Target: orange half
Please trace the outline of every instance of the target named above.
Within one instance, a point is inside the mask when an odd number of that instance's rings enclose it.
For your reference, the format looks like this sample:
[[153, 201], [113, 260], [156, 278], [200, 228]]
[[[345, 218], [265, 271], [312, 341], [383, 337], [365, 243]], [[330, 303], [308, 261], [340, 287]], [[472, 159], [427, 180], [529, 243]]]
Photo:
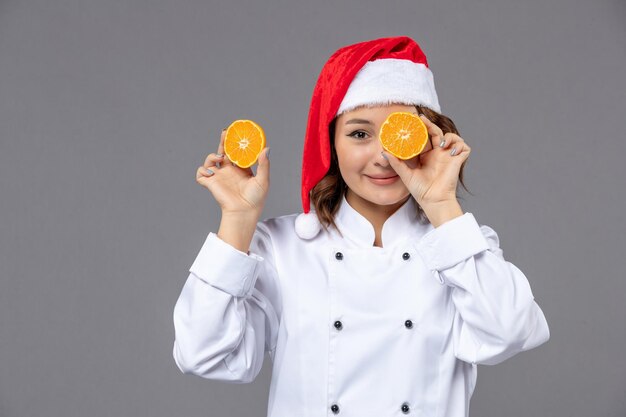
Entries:
[[421, 153], [429, 140], [427, 128], [423, 121], [417, 115], [407, 112], [393, 112], [387, 118], [380, 128], [379, 138], [384, 149], [398, 158], [405, 160], [409, 159]]
[[256, 123], [251, 120], [242, 120], [240, 119], [233, 122], [227, 129], [224, 141], [224, 151], [231, 162], [242, 168], [248, 168], [256, 163], [260, 153], [266, 146], [266, 139], [263, 129]]

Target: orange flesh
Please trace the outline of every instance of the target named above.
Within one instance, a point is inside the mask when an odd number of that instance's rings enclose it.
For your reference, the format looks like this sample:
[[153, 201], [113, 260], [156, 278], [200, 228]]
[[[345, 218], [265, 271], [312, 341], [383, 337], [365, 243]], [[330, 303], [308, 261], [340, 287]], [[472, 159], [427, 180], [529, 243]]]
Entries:
[[425, 124], [417, 115], [406, 112], [395, 112], [390, 114], [382, 125], [380, 131], [379, 138], [384, 149], [398, 158], [404, 160], [412, 158], [422, 152], [428, 141], [428, 132]]
[[235, 120], [228, 128], [224, 142], [224, 152], [233, 163], [242, 168], [247, 168], [255, 164], [261, 151], [265, 148], [266, 140], [263, 128], [251, 120]]

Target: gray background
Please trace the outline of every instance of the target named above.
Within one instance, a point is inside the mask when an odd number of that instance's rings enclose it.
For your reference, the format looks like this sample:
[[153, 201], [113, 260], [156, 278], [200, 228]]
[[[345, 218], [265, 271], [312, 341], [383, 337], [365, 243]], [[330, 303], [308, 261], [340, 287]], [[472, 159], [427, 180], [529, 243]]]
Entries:
[[271, 370], [268, 356], [258, 379], [247, 385], [227, 384], [180, 374], [172, 358], [173, 307], [193, 261], [208, 232], [218, 229], [220, 214], [212, 195], [195, 182], [195, 170], [216, 147], [221, 129], [237, 118], [253, 118], [265, 128], [272, 151], [272, 183], [264, 218], [298, 212], [302, 144], [312, 90], [323, 63], [339, 46], [384, 36], [409, 35], [419, 42], [430, 60], [443, 112], [454, 120], [473, 151], [467, 165], [467, 183], [474, 196], [466, 194], [461, 206], [498, 232], [505, 257], [525, 272], [553, 334], [549, 343], [493, 367], [481, 366], [471, 409], [471, 417], [584, 416], [626, 416], [625, 244], [626, 145], [623, 126], [626, 113], [626, 6], [623, 1], [494, 1], [228, 1], [20, 1], [0, 0], [0, 417], [134, 416], [265, 416]]

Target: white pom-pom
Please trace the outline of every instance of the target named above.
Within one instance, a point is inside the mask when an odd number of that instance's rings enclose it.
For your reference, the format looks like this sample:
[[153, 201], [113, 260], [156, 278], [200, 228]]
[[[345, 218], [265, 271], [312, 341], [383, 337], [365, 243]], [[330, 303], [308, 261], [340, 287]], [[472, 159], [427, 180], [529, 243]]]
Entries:
[[295, 229], [296, 233], [301, 239], [305, 239], [307, 240], [311, 239], [317, 235], [321, 229], [321, 225], [317, 216], [315, 212], [312, 211], [308, 213], [302, 213], [297, 216], [295, 222]]

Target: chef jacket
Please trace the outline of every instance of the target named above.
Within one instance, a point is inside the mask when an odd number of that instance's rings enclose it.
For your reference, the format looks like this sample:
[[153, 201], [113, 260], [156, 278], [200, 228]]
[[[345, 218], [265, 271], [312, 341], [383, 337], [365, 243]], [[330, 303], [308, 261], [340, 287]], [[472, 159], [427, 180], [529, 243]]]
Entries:
[[172, 353], [176, 364], [183, 373], [234, 383], [252, 382], [260, 371], [266, 350], [273, 363], [267, 417], [388, 417], [397, 416], [468, 417], [470, 398], [475, 388], [478, 364], [493, 365], [549, 340], [549, 329], [543, 313], [535, 300], [523, 271], [504, 259], [496, 232], [488, 226], [479, 224], [469, 212], [435, 227], [417, 213], [415, 200], [411, 198], [387, 219], [382, 228], [382, 247], [373, 246], [375, 230], [369, 221], [348, 204], [344, 196], [335, 218], [339, 232], [331, 227], [309, 240], [300, 238], [294, 230], [297, 213], [258, 222], [248, 254], [236, 249], [210, 232], [189, 270], [189, 274], [174, 308], [175, 341]]

